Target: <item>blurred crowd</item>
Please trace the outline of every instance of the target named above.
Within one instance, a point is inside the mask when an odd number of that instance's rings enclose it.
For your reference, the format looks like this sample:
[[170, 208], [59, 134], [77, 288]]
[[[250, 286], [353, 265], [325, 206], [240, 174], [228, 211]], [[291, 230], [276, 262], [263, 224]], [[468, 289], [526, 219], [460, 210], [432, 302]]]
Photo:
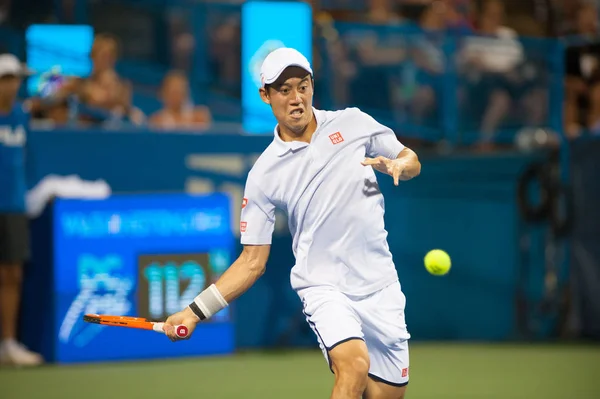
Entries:
[[[524, 127], [562, 129], [571, 138], [600, 131], [600, 49], [597, 0], [310, 0], [314, 14], [314, 63], [317, 82], [315, 105], [323, 107], [359, 106], [397, 128], [399, 133], [427, 137], [429, 132], [456, 130], [466, 135], [476, 133], [475, 145], [483, 149], [491, 148], [505, 132], [513, 134]], [[97, 33], [91, 52], [93, 67], [90, 77], [64, 79], [52, 95], [28, 100], [35, 118], [55, 125], [76, 122], [81, 124], [111, 126], [123, 123], [168, 131], [183, 130], [205, 131], [232, 113], [221, 109], [218, 99], [225, 98], [239, 102], [241, 87], [241, 30], [239, 1], [209, 3], [201, 24], [178, 1], [157, 13], [141, 2], [119, 1], [100, 2], [79, 0], [41, 1], [36, 13], [23, 13], [28, 0], [0, 0], [0, 27], [22, 28], [33, 22], [77, 22], [77, 6], [83, 2], [90, 6], [90, 22]], [[123, 77], [117, 72], [120, 60], [133, 60], [160, 65], [160, 77], [149, 84], [131, 73]], [[552, 58], [558, 37], [566, 47], [566, 56], [558, 62]], [[153, 97], [156, 103], [152, 108], [137, 101], [135, 93]], [[557, 125], [556, 108], [561, 107], [562, 117]]]
[[191, 102], [189, 82], [185, 73], [175, 70], [167, 72], [157, 93], [163, 105], [161, 109], [148, 116], [132, 103], [132, 83], [117, 74], [116, 65], [119, 54], [119, 44], [117, 38], [109, 34], [97, 34], [91, 50], [92, 70], [89, 77], [65, 79], [51, 95], [44, 98], [36, 98], [29, 100], [35, 118], [39, 120], [49, 119], [54, 124], [63, 125], [69, 123], [72, 116], [71, 107], [75, 107], [78, 125], [92, 126], [113, 121], [128, 121], [135, 125], [148, 125], [160, 129], [204, 129], [210, 125], [212, 115], [206, 107], [196, 106]]

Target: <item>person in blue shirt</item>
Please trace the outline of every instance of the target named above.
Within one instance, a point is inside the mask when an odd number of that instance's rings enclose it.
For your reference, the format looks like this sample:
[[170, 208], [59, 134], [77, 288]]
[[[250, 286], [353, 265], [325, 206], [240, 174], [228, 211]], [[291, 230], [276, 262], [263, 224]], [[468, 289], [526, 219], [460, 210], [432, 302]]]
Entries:
[[26, 215], [25, 200], [26, 191], [25, 150], [29, 120], [29, 115], [16, 100], [23, 77], [27, 72], [17, 58], [10, 54], [1, 54], [0, 59], [0, 334], [0, 364], [9, 364], [21, 366], [38, 365], [44, 361], [40, 355], [30, 351], [16, 340], [18, 315], [21, 296], [22, 266], [29, 258], [29, 239], [28, 220]]

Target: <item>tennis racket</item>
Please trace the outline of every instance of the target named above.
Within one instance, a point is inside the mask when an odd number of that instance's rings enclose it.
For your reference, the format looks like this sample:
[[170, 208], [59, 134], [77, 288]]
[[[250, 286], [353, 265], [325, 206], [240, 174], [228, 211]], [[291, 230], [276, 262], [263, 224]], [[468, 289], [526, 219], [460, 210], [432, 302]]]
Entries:
[[[163, 329], [164, 323], [162, 322], [151, 322], [144, 318], [124, 316], [101, 315], [95, 314], [87, 314], [82, 317], [85, 322], [110, 326], [113, 326], [152, 330], [156, 332], [165, 333]], [[176, 325], [175, 328], [176, 335], [181, 338], [186, 338], [189, 332], [187, 327], [184, 325]]]

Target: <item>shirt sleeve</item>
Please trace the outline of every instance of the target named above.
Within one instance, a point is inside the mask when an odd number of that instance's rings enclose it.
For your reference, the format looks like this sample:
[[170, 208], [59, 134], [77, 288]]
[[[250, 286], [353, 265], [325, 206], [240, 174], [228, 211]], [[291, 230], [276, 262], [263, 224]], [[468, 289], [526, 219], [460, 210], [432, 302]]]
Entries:
[[368, 156], [373, 158], [378, 156], [382, 156], [391, 159], [396, 159], [399, 154], [405, 147], [397, 138], [394, 132], [389, 128], [379, 123], [373, 118], [363, 112], [363, 117], [366, 122], [367, 128], [370, 134], [366, 152]]
[[242, 205], [240, 224], [241, 245], [267, 245], [271, 244], [275, 221], [275, 206], [267, 197], [256, 183], [249, 176], [246, 183]]

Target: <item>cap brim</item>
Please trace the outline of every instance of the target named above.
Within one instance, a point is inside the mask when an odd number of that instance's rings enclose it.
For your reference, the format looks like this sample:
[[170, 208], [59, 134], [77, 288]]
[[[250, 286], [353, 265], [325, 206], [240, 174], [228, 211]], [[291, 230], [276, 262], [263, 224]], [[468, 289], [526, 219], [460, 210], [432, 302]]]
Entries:
[[271, 84], [277, 81], [277, 80], [280, 76], [285, 70], [286, 69], [290, 67], [298, 67], [304, 70], [312, 76], [312, 71], [307, 69], [306, 68], [306, 67], [297, 63], [293, 63], [283, 67], [273, 78], [269, 79], [270, 80], [265, 79], [264, 82], [263, 86], [269, 84]]

